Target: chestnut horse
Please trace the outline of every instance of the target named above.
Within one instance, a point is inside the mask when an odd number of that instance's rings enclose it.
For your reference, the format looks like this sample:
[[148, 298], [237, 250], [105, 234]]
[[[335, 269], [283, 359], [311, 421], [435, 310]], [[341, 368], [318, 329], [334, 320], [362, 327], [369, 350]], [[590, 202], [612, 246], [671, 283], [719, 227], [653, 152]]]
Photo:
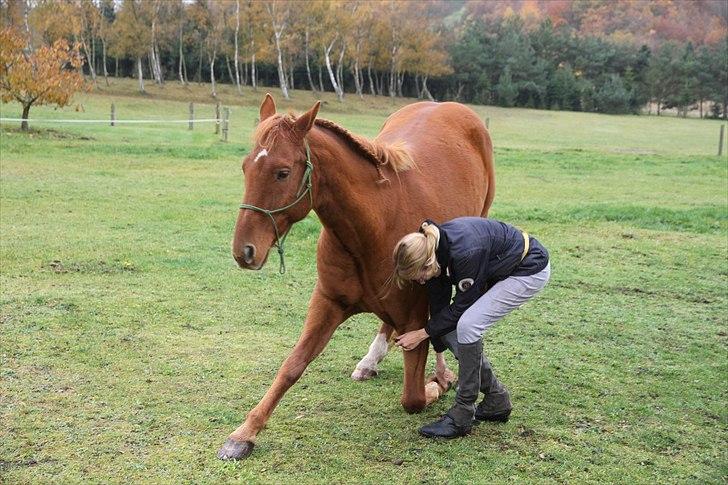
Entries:
[[[424, 327], [428, 313], [427, 295], [422, 286], [400, 290], [387, 282], [392, 273], [391, 253], [398, 239], [417, 228], [425, 218], [443, 221], [466, 215], [486, 215], [494, 197], [494, 165], [491, 139], [481, 120], [472, 110], [458, 103], [420, 102], [406, 106], [389, 117], [374, 141], [359, 137], [332, 122], [316, 118], [320, 102], [300, 117], [278, 114], [272, 97], [267, 94], [260, 108], [260, 123], [254, 134], [254, 148], [242, 163], [245, 191], [232, 242], [232, 253], [240, 268], [261, 269], [273, 245], [281, 246], [288, 229], [314, 209], [323, 226], [317, 245], [317, 278], [301, 335], [261, 401], [248, 414], [243, 424], [230, 434], [217, 456], [222, 459], [241, 459], [251, 454], [256, 438], [285, 392], [299, 379], [310, 362], [323, 350], [337, 327], [355, 313], [371, 312], [400, 334]], [[404, 386], [401, 403], [407, 412], [418, 412], [445, 392], [455, 377], [448, 372], [448, 382], [440, 383], [432, 377], [426, 386], [425, 371], [429, 344], [427, 340], [411, 351], [404, 352]]]

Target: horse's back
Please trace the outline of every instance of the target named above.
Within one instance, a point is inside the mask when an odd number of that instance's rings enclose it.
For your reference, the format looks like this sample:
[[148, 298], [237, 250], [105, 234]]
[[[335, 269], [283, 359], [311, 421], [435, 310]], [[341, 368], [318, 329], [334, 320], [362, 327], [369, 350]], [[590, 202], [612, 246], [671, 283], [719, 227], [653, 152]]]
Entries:
[[406, 106], [393, 114], [388, 118], [376, 140], [383, 143], [393, 143], [404, 142], [417, 167], [400, 175], [407, 191], [418, 195], [417, 199], [428, 217], [435, 219], [448, 219], [463, 215], [487, 215], [494, 193], [494, 171], [491, 139], [482, 121], [474, 111], [459, 103], [420, 102]]

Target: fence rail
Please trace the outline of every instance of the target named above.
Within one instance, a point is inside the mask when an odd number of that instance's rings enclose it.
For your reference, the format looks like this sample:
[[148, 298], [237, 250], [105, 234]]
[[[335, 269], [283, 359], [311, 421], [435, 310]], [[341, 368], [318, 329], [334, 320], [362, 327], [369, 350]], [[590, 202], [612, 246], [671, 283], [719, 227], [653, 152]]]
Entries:
[[229, 119], [230, 110], [227, 106], [223, 108], [223, 116], [221, 116], [220, 107], [220, 103], [216, 103], [215, 108], [215, 118], [206, 118], [194, 119], [195, 109], [194, 102], [189, 102], [189, 117], [185, 119], [116, 119], [116, 104], [111, 102], [110, 116], [109, 120], [103, 119], [41, 119], [35, 118], [31, 119], [27, 119], [12, 117], [0, 117], [0, 122], [18, 122], [48, 124], [61, 124], [65, 123], [76, 124], [108, 124], [113, 127], [119, 124], [188, 124], [188, 129], [193, 131], [195, 123], [214, 123], [214, 133], [219, 134], [222, 127], [222, 135], [223, 141], [227, 142], [228, 137]]

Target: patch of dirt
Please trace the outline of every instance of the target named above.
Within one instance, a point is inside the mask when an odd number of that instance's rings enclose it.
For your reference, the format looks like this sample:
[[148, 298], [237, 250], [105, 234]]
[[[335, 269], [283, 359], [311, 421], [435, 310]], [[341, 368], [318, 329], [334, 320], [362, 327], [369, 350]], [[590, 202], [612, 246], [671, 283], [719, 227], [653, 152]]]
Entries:
[[61, 274], [74, 272], [79, 273], [96, 273], [105, 274], [127, 272], [134, 272], [139, 271], [132, 262], [126, 261], [117, 261], [109, 263], [105, 261], [69, 262], [64, 262], [60, 260], [53, 260], [43, 266], [42, 269], [47, 269], [55, 273]]

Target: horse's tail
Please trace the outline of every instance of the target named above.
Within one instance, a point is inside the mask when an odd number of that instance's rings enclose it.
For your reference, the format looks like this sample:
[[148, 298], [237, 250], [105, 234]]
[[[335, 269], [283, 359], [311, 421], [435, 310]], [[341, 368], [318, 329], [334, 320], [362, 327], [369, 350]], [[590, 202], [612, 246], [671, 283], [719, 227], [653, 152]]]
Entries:
[[487, 217], [490, 208], [495, 196], [495, 172], [493, 147], [491, 138], [487, 128], [483, 127], [482, 146], [480, 147], [486, 174], [487, 186], [484, 204], [481, 214], [482, 217]]

